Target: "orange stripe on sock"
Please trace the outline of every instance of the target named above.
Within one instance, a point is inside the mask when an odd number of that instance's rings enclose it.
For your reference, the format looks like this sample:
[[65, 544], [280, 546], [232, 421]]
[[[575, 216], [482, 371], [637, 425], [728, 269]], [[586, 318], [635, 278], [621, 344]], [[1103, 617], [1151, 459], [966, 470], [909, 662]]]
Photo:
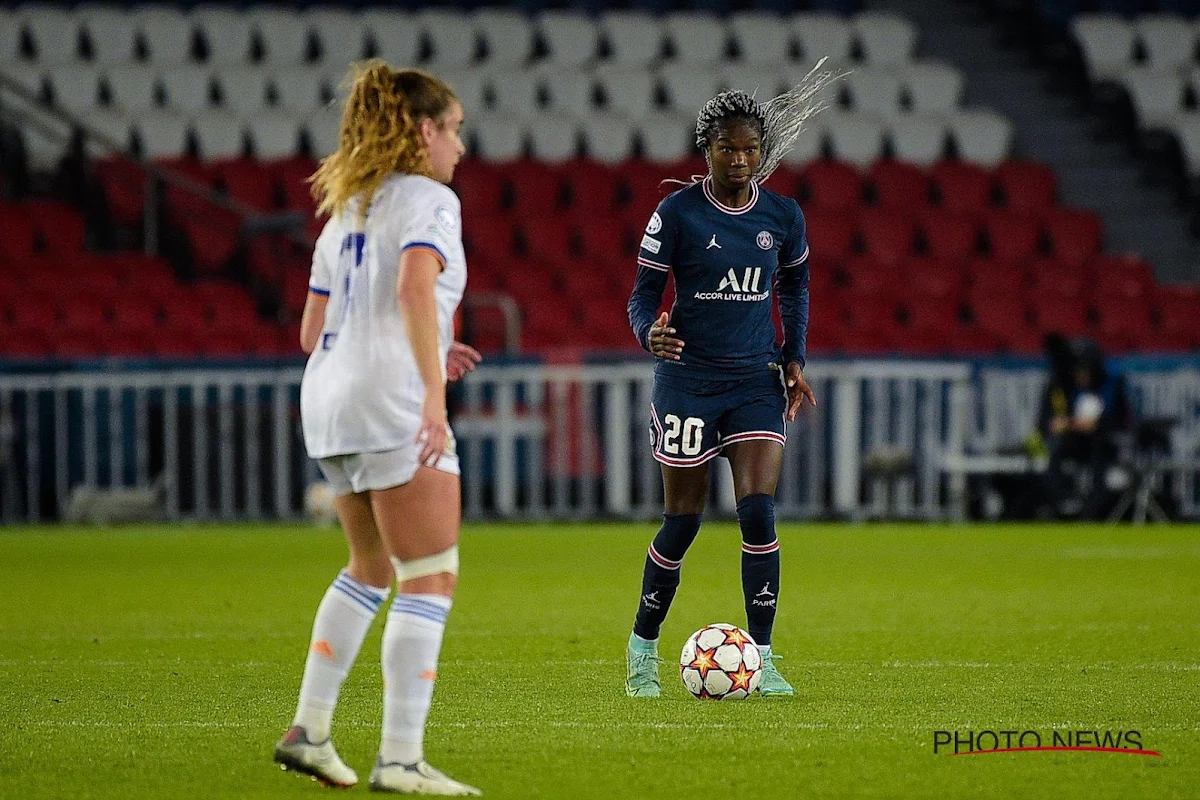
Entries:
[[313, 643], [312, 648], [313, 652], [331, 661], [336, 661], [336, 656], [332, 648], [328, 642], [324, 640], [320, 640]]
[[437, 676], [436, 671], [430, 669], [422, 672], [419, 677], [422, 679], [432, 681], [436, 680]]

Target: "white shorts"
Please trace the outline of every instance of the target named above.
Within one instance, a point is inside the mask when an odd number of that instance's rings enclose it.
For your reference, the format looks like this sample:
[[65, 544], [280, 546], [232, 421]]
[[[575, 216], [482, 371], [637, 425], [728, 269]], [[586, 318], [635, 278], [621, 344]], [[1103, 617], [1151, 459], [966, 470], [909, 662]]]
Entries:
[[[382, 490], [405, 484], [412, 480], [419, 466], [417, 460], [419, 448], [416, 442], [394, 450], [334, 456], [318, 459], [318, 465], [337, 496], [374, 490]], [[453, 434], [449, 435], [446, 448], [434, 468], [455, 475], [461, 474]]]

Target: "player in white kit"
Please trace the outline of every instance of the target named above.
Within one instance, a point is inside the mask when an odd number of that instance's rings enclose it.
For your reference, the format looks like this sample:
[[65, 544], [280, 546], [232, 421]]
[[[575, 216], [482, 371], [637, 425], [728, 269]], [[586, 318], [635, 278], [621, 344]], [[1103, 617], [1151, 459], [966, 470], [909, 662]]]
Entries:
[[275, 749], [275, 762], [331, 785], [354, 786], [358, 775], [341, 761], [330, 740], [330, 725], [339, 690], [392, 583], [398, 583], [383, 634], [384, 709], [380, 753], [369, 780], [372, 790], [443, 795], [477, 795], [480, 791], [443, 775], [424, 760], [423, 740], [444, 629], [457, 577], [460, 506], [459, 467], [446, 412], [446, 380], [472, 368], [479, 354], [453, 342], [453, 316], [467, 283], [459, 200], [447, 185], [464, 150], [459, 133], [464, 114], [450, 87], [428, 73], [371, 62], [358, 71], [342, 119], [339, 151], [325, 159], [312, 180], [320, 211], [331, 214], [314, 251], [310, 289], [301, 324], [301, 345], [310, 355], [300, 391], [305, 444], [337, 494], [335, 505], [350, 548], [349, 565], [336, 577], [317, 610], [295, 721]]

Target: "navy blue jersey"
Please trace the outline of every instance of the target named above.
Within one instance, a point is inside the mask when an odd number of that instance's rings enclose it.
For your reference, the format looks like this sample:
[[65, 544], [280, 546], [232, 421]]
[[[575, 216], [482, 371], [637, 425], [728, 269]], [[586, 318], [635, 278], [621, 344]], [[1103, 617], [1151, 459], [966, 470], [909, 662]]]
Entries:
[[[750, 201], [738, 210], [720, 204], [711, 191], [711, 177], [665, 197], [649, 221], [639, 251], [637, 280], [628, 308], [631, 325], [641, 345], [649, 350], [648, 331], [655, 320], [669, 274], [674, 274], [676, 295], [669, 322], [684, 345], [680, 362], [661, 360], [657, 368], [690, 367], [692, 372], [718, 376], [745, 375], [766, 369], [770, 363], [798, 361], [803, 368], [808, 318], [808, 248], [803, 215], [796, 201], [751, 183]], [[773, 297], [778, 293], [786, 338], [782, 352], [777, 345], [773, 314]]]

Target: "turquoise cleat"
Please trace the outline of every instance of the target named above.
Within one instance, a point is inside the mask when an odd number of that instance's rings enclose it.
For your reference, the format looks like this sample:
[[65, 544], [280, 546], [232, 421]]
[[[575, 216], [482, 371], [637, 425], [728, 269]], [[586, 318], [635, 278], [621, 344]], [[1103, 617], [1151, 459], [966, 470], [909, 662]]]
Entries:
[[793, 688], [779, 672], [774, 662], [782, 658], [768, 650], [762, 654], [762, 675], [758, 692], [764, 697], [777, 696], [792, 696], [796, 693]]
[[626, 694], [631, 697], [647, 698], [652, 697], [659, 697], [661, 693], [661, 685], [658, 673], [658, 664], [661, 660], [656, 653], [639, 653], [630, 648], [627, 652], [627, 676], [625, 684]]

